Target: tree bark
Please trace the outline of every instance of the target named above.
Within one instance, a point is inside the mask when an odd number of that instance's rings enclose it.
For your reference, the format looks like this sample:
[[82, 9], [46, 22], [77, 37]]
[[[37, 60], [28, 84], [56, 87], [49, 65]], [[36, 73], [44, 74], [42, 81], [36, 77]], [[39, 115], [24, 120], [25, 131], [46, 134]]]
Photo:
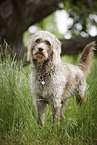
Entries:
[[[28, 29], [29, 26], [33, 25], [33, 24], [38, 22], [53, 12], [58, 8], [59, 0], [1, 0], [0, 3], [0, 40], [2, 44], [3, 40], [4, 39], [5, 39], [13, 50], [17, 53], [19, 58], [23, 58], [23, 57], [25, 50], [23, 43], [23, 39], [22, 41], [24, 31]], [[20, 55], [20, 49], [22, 53]]]

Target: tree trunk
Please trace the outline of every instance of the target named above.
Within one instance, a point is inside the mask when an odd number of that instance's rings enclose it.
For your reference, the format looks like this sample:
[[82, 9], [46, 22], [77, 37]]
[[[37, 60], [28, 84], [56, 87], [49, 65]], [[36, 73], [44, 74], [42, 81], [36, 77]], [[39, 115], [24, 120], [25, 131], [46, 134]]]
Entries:
[[13, 50], [18, 54], [18, 58], [23, 58], [24, 53], [26, 49], [25, 50], [23, 43], [23, 39], [22, 41], [24, 31], [28, 29], [28, 27], [41, 20], [45, 17], [47, 16], [57, 9], [59, 1], [59, 0], [24, 0], [1, 0], [0, 3], [0, 40], [2, 44], [4, 38], [8, 43], [12, 49]]

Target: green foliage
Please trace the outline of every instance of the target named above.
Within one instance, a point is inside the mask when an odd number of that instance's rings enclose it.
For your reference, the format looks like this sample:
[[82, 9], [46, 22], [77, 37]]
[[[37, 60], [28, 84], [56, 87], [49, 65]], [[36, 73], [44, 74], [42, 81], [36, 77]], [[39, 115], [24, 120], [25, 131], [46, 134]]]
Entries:
[[60, 37], [58, 38], [63, 37], [62, 33], [61, 35], [58, 29], [55, 15], [55, 12], [53, 13], [49, 16], [45, 18], [39, 23], [37, 25], [40, 31], [41, 30], [48, 31], [54, 34], [55, 35], [57, 36], [55, 37]]
[[[65, 119], [61, 120], [60, 127], [58, 127], [58, 123], [53, 124], [52, 121], [51, 108], [47, 105], [46, 112], [46, 118], [45, 123], [42, 127], [37, 124], [37, 119], [35, 109], [33, 105], [33, 99], [30, 88], [30, 84], [29, 80], [30, 80], [29, 74], [31, 73], [31, 69], [30, 65], [26, 67], [23, 67], [22, 64], [18, 64], [17, 62], [13, 60], [13, 61], [7, 58], [4, 62], [0, 61], [0, 144], [18, 144], [18, 145], [22, 144], [26, 145], [28, 144], [35, 145], [42, 144], [53, 145], [57, 144], [58, 145], [62, 144], [71, 145], [69, 144], [76, 145], [96, 145], [97, 141], [97, 65], [95, 62], [94, 64], [91, 71], [92, 73], [89, 75], [87, 80], [88, 86], [83, 102], [81, 106], [76, 105], [75, 97], [72, 97], [67, 105], [66, 110], [64, 113], [65, 117]], [[62, 59], [69, 61], [69, 57], [67, 56], [63, 58]], [[72, 63], [76, 63], [72, 60], [76, 57], [70, 57]]]
[[[97, 27], [97, 2], [95, 1], [91, 1], [89, 4], [89, 1], [85, 0], [80, 1], [76, 0], [61, 0], [59, 6], [58, 10], [64, 10], [69, 14], [69, 18], [72, 18], [74, 24], [68, 25], [67, 30], [67, 34], [69, 33], [72, 37], [75, 36], [79, 36], [86, 37], [90, 35], [91, 35], [89, 31], [91, 28], [91, 26]], [[38, 23], [34, 25], [37, 29], [38, 30], [45, 30], [50, 32], [56, 35], [57, 38], [64, 38], [64, 35], [60, 33], [58, 28], [57, 26], [56, 15], [55, 13], [57, 12], [55, 12], [48, 16]], [[23, 41], [24, 39], [25, 46], [29, 46], [28, 45], [29, 36], [31, 35], [35, 32], [32, 32], [32, 34], [27, 30], [24, 34]]]
[[[43, 31], [41, 30], [45, 31], [48, 31], [54, 34], [54, 36], [55, 34], [57, 38], [61, 38], [65, 37], [61, 34], [60, 33], [58, 29], [55, 15], [55, 12], [53, 13], [49, 16], [45, 18], [41, 21], [33, 26], [36, 27], [38, 31]], [[30, 33], [27, 29], [27, 32], [26, 30], [23, 36], [23, 40], [26, 47], [28, 46], [29, 42], [29, 37], [32, 35], [34, 35], [32, 34], [36, 32]]]
[[28, 47], [29, 43], [29, 39], [31, 34], [28, 30], [24, 32], [23, 36], [23, 40], [25, 47]]
[[[86, 36], [86, 34], [90, 35], [89, 34], [88, 30], [89, 24], [92, 25], [97, 26], [97, 22], [96, 19], [93, 18], [91, 14], [95, 14], [96, 16], [97, 12], [97, 1], [90, 1], [84, 0], [80, 1], [76, 0], [66, 0], [68, 1], [61, 0], [64, 6], [64, 9], [69, 13], [69, 17], [73, 19], [73, 25], [69, 27], [70, 33], [71, 31], [72, 36], [78, 35], [82, 35], [81, 34], [82, 31]], [[78, 30], [78, 26], [80, 23], [80, 27]]]
[[[97, 27], [97, 2], [95, 1], [90, 1], [90, 4], [89, 1], [85, 0], [80, 1], [76, 0], [61, 0], [59, 6], [58, 10], [64, 10], [69, 14], [69, 18], [72, 18], [74, 24], [68, 25], [67, 32], [68, 33], [73, 37], [74, 36], [79, 36], [86, 37], [90, 35], [91, 35], [89, 31], [91, 27], [92, 26]], [[50, 32], [56, 35], [57, 38], [64, 38], [64, 35], [60, 33], [58, 28], [57, 25], [56, 16], [55, 12], [48, 16], [38, 23], [34, 25], [37, 29], [38, 30], [45, 30]], [[29, 46], [28, 45], [29, 36], [33, 34], [34, 32], [32, 34], [27, 30], [24, 34], [23, 41], [24, 39], [25, 46]]]

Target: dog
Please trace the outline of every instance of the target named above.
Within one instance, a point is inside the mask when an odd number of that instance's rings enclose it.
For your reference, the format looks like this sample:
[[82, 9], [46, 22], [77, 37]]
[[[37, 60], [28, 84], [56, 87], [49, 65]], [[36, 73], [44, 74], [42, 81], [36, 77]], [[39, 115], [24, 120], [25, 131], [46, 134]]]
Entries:
[[61, 54], [61, 45], [60, 41], [56, 38], [56, 36], [47, 31], [38, 31], [31, 37], [30, 44], [28, 48], [28, 58], [31, 62], [32, 66], [32, 71], [30, 76], [31, 84], [31, 90], [33, 93], [33, 102], [35, 106], [38, 116], [38, 122], [43, 124], [45, 120], [45, 114], [46, 104], [50, 104], [52, 106], [52, 110], [53, 120], [54, 120], [54, 122], [57, 117], [59, 121], [60, 120], [61, 112], [62, 109], [65, 104], [66, 100], [68, 100], [72, 95], [76, 94], [76, 97], [77, 103], [81, 103], [84, 96], [85, 91], [86, 87], [86, 76], [90, 69], [91, 60], [93, 55], [94, 50], [95, 42], [92, 42], [85, 47], [82, 53], [81, 57], [77, 66], [67, 63], [61, 61], [60, 52]]

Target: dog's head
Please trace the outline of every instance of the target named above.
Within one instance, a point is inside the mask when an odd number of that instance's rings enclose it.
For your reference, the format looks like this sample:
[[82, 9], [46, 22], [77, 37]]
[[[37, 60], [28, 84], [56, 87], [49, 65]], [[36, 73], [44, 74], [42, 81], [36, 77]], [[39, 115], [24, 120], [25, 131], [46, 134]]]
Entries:
[[30, 60], [35, 59], [39, 62], [42, 62], [49, 59], [50, 57], [51, 56], [52, 56], [52, 60], [57, 63], [60, 61], [61, 45], [60, 41], [55, 37], [56, 36], [50, 33], [51, 32], [43, 31], [38, 31], [38, 32], [34, 34], [31, 38], [30, 44], [28, 48], [28, 59]]

